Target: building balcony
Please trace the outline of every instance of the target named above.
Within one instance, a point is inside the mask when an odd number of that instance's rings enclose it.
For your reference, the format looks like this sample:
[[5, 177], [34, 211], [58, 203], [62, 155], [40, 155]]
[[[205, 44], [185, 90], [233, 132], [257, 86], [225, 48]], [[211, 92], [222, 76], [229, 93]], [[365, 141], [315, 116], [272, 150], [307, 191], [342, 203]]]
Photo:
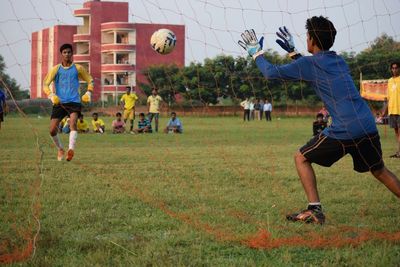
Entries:
[[73, 55], [73, 58], [74, 62], [90, 62], [90, 54], [77, 54]]
[[77, 17], [81, 17], [90, 16], [90, 8], [80, 8], [82, 9], [78, 9], [74, 10], [74, 16]]
[[131, 85], [127, 84], [125, 85], [102, 85], [103, 93], [112, 93], [116, 91], [119, 92], [124, 92], [126, 91], [126, 87]]
[[131, 31], [135, 30], [135, 24], [127, 22], [109, 22], [105, 23], [102, 23], [101, 26], [101, 31]]
[[102, 44], [101, 47], [101, 52], [115, 52], [120, 51], [127, 52], [131, 52], [135, 51], [135, 45], [129, 44], [122, 44], [116, 43], [118, 44]]
[[118, 73], [127, 72], [131, 72], [135, 71], [136, 68], [135, 65], [131, 64], [102, 64], [101, 68], [101, 72], [104, 73]]
[[73, 41], [74, 43], [79, 42], [89, 42], [90, 40], [90, 34], [74, 34], [73, 37]]

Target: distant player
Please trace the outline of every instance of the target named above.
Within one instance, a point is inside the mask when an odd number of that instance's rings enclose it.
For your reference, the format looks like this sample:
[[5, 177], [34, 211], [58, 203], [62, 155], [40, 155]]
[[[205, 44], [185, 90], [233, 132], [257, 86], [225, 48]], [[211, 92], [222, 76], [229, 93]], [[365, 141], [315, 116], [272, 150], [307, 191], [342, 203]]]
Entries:
[[148, 112], [148, 118], [151, 124], [154, 117], [155, 123], [155, 131], [158, 132], [158, 126], [160, 109], [160, 105], [163, 100], [162, 100], [161, 96], [158, 95], [158, 91], [155, 87], [152, 91], [152, 95], [149, 96], [147, 100]]
[[77, 127], [78, 133], [88, 133], [89, 131], [89, 126], [86, 120], [84, 120], [84, 117], [82, 113], [78, 116], [77, 125]]
[[394, 129], [397, 145], [397, 152], [389, 157], [394, 158], [400, 158], [400, 111], [400, 63], [394, 62], [390, 66], [392, 77], [388, 80], [387, 93], [387, 100], [388, 102], [384, 114], [389, 114], [389, 123], [390, 127]]
[[116, 114], [116, 118], [112, 123], [112, 130], [113, 134], [125, 133], [125, 122], [121, 119], [122, 115], [120, 112], [117, 112]]
[[165, 133], [183, 133], [183, 127], [182, 123], [178, 117], [177, 119], [176, 112], [171, 112], [171, 117], [165, 129], [164, 130]]
[[92, 114], [92, 119], [91, 123], [93, 128], [93, 132], [98, 133], [99, 133], [103, 134], [105, 131], [105, 124], [103, 120], [98, 117], [98, 112], [97, 114], [96, 112]]
[[[50, 126], [50, 134], [52, 139], [58, 150], [57, 160], [61, 161], [64, 156], [64, 149], [57, 133], [60, 120], [69, 114], [70, 118], [69, 149], [67, 153], [66, 160], [69, 161], [73, 159], [77, 135], [77, 131], [76, 124], [78, 116], [81, 111], [81, 101], [79, 93], [79, 80], [85, 80], [88, 84], [88, 90], [82, 97], [82, 101], [87, 103], [91, 101], [91, 94], [93, 90], [93, 80], [89, 73], [81, 65], [75, 64], [72, 61], [73, 49], [71, 44], [63, 44], [60, 48], [60, 52], [62, 56], [62, 63], [54, 66], [46, 76], [44, 80], [44, 91], [53, 104]], [[49, 86], [53, 81], [55, 90], [56, 91], [52, 91]]]
[[3, 92], [1, 88], [0, 91], [0, 128], [1, 130], [1, 125], [4, 120], [5, 113], [7, 112], [7, 107], [5, 94]]
[[123, 111], [123, 119], [125, 124], [129, 118], [130, 124], [130, 132], [132, 132], [133, 131], [135, 115], [135, 104], [138, 99], [137, 95], [133, 92], [131, 92], [131, 87], [130, 86], [126, 87], [126, 92], [121, 98], [121, 104]]
[[138, 134], [139, 133], [152, 133], [152, 127], [150, 122], [147, 118], [146, 120], [144, 113], [140, 113], [139, 115], [138, 128], [133, 131]]
[[307, 209], [297, 213], [287, 215], [287, 220], [323, 224], [325, 220], [317, 188], [316, 179], [312, 163], [328, 167], [349, 153], [353, 157], [354, 170], [358, 172], [365, 172], [369, 171], [393, 193], [400, 198], [400, 182], [397, 177], [384, 166], [379, 135], [376, 127], [374, 118], [367, 104], [361, 97], [353, 82], [348, 66], [342, 57], [329, 50], [334, 43], [336, 32], [334, 25], [326, 17], [314, 17], [307, 19], [306, 23], [307, 35], [307, 47], [312, 56], [301, 56], [295, 51], [293, 39], [285, 27], [280, 30], [278, 43], [296, 60], [289, 64], [283, 65], [274, 65], [264, 58], [262, 49], [263, 38], [258, 41], [253, 29], [242, 34], [243, 41], [238, 42], [253, 57], [259, 69], [267, 79], [292, 80], [309, 82], [323, 101], [332, 118], [332, 124], [302, 147], [295, 155], [295, 164], [309, 202]]
[[313, 123], [313, 136], [315, 136], [321, 133], [327, 126], [327, 122], [325, 121], [324, 120], [324, 115], [322, 113], [318, 113], [316, 116], [316, 120]]

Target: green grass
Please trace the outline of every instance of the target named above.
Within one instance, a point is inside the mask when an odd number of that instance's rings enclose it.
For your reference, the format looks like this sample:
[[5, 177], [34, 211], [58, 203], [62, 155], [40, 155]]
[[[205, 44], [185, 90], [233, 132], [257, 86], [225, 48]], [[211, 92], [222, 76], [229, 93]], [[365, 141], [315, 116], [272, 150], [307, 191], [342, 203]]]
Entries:
[[[358, 237], [360, 230], [392, 233], [399, 231], [400, 217], [400, 202], [369, 174], [359, 174], [353, 171], [351, 157], [347, 156], [330, 168], [315, 167], [320, 193], [328, 219], [325, 227], [290, 223], [284, 220], [284, 213], [304, 208], [307, 203], [293, 163], [294, 152], [310, 138], [312, 118], [283, 118], [268, 124], [264, 121], [243, 123], [240, 118], [228, 117], [206, 118], [201, 117], [183, 118], [185, 134], [181, 135], [150, 134], [144, 135], [99, 135], [95, 134], [79, 135], [74, 159], [70, 162], [58, 162], [48, 134], [49, 118], [35, 118], [7, 117], [0, 134], [0, 252], [10, 252], [27, 245], [24, 236], [33, 237], [37, 228], [31, 210], [39, 211], [40, 228], [34, 257], [16, 265], [43, 266], [256, 266], [294, 266], [303, 265], [326, 266], [346, 265], [351, 266], [398, 266], [400, 259], [400, 243], [383, 240], [370, 240], [357, 246], [314, 248], [292, 245], [268, 250], [249, 248], [243, 241], [254, 235], [261, 229], [267, 229], [275, 239], [298, 237], [313, 240], [312, 233], [327, 238], [338, 236]], [[395, 150], [394, 134], [388, 128], [386, 138], [383, 126], [380, 130], [385, 163], [395, 174], [400, 175], [400, 162], [387, 156]], [[62, 142], [67, 146], [68, 136], [62, 134]], [[344, 227], [354, 227], [352, 231], [343, 233]], [[111, 118], [105, 118], [106, 126], [110, 126]], [[165, 125], [167, 118], [161, 118], [161, 125]], [[40, 209], [31, 207], [40, 203]]]

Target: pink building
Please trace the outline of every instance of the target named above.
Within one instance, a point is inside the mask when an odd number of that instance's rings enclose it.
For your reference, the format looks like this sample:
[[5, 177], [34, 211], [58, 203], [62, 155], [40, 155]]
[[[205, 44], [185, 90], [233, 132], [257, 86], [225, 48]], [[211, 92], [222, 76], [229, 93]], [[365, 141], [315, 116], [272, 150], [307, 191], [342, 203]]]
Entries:
[[[125, 92], [126, 86], [133, 86], [137, 88], [140, 83], [148, 83], [141, 71], [151, 65], [162, 64], [175, 64], [182, 67], [184, 66], [185, 29], [183, 25], [155, 24], [128, 23], [128, 3], [120, 2], [102, 2], [98, 0], [84, 2], [83, 8], [74, 11], [74, 16], [83, 18], [83, 25], [75, 26], [65, 26], [59, 25], [32, 33], [31, 70], [31, 98], [41, 98], [46, 97], [42, 90], [44, 77], [53, 66], [61, 62], [60, 46], [65, 43], [73, 43], [74, 51], [74, 62], [85, 66], [94, 79], [95, 84], [93, 97], [94, 101], [112, 99]], [[173, 52], [167, 55], [161, 55], [152, 50], [150, 43], [150, 38], [153, 32], [161, 28], [168, 28], [176, 34], [177, 44]]]

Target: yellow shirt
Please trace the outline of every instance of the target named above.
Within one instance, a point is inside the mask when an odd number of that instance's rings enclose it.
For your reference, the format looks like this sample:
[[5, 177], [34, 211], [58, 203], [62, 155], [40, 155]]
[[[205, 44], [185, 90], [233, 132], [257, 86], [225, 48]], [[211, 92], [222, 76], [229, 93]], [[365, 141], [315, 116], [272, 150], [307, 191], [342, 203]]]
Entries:
[[155, 96], [151, 95], [150, 95], [147, 100], [147, 103], [151, 103], [150, 104], [149, 112], [152, 113], [159, 113], [160, 107], [160, 103], [162, 100], [162, 98], [158, 95]]
[[400, 76], [399, 76], [395, 78], [393, 77], [388, 80], [387, 96], [388, 100], [388, 114], [391, 115], [400, 115]]
[[92, 122], [93, 130], [96, 131], [97, 129], [97, 125], [102, 126], [104, 126], [105, 125], [103, 120], [98, 118], [97, 121], [94, 121], [92, 118], [91, 124]]
[[61, 127], [65, 127], [64, 126], [67, 122], [68, 117], [64, 117], [60, 122]]
[[78, 118], [77, 123], [77, 129], [81, 131], [86, 131], [89, 127], [87, 121], [86, 123], [86, 119], [85, 121], [84, 119], [82, 123]]
[[124, 104], [124, 108], [128, 110], [129, 110], [135, 107], [135, 103], [138, 99], [137, 95], [134, 93], [130, 93], [129, 95], [125, 93], [121, 98], [121, 103], [123, 100]]

